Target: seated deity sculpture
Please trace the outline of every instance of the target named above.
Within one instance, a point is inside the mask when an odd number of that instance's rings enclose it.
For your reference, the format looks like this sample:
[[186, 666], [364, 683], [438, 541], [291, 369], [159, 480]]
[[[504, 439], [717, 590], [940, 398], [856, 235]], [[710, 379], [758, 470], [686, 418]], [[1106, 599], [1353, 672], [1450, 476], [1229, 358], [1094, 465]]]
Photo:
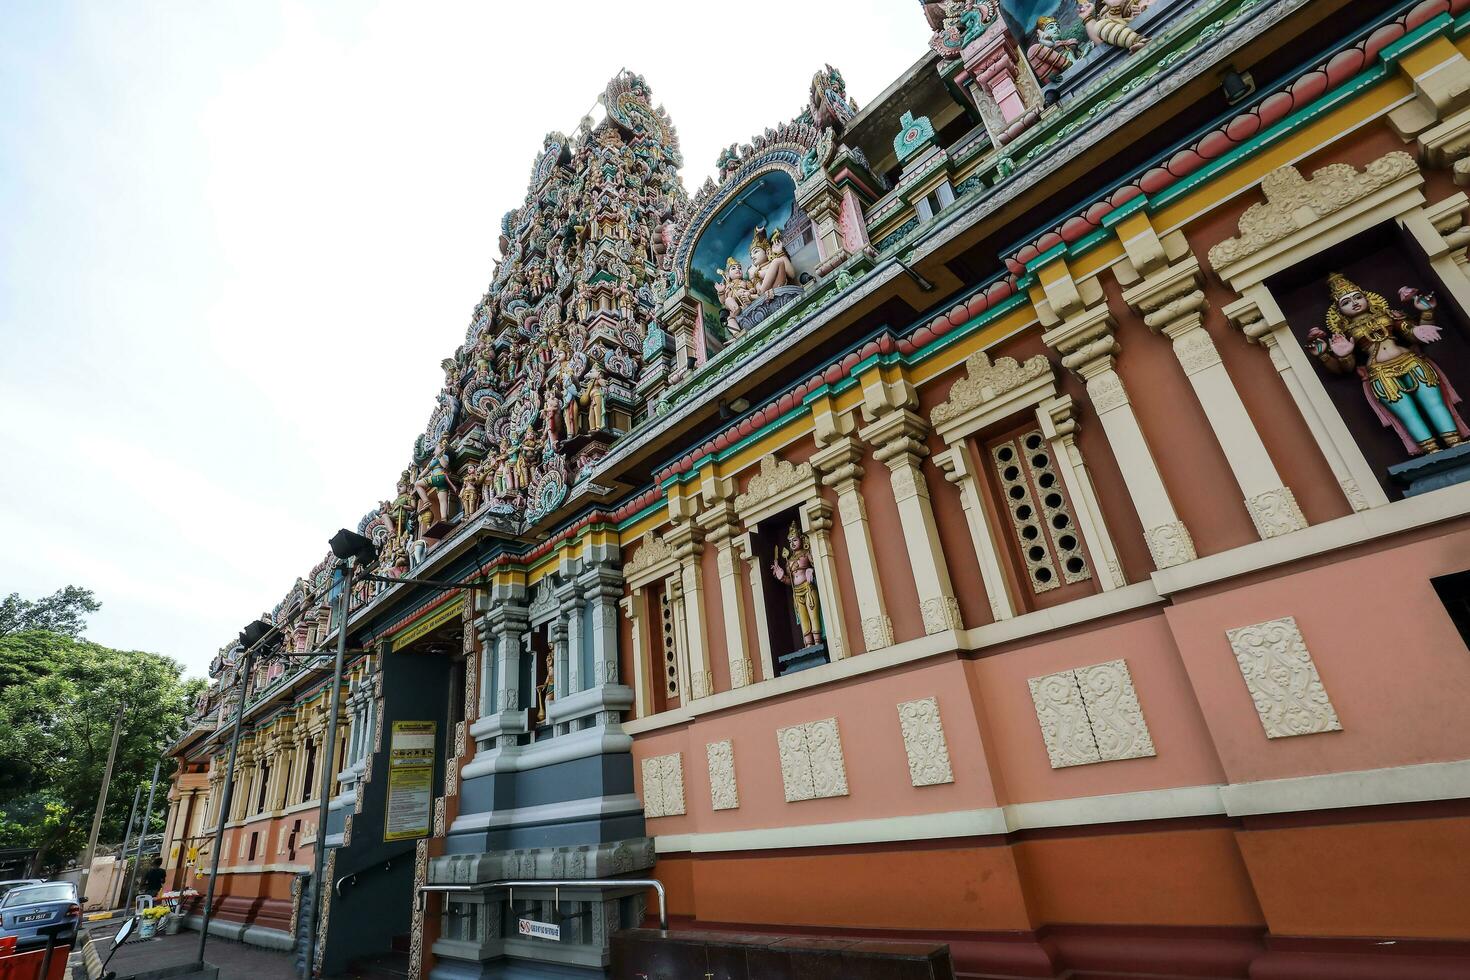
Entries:
[[1395, 429], [1410, 456], [1431, 453], [1461, 444], [1470, 432], [1455, 406], [1461, 399], [1437, 364], [1422, 353], [1422, 346], [1441, 340], [1441, 327], [1434, 322], [1437, 303], [1433, 295], [1407, 286], [1399, 291], [1400, 301], [1412, 305], [1417, 317], [1391, 306], [1384, 296], [1364, 289], [1337, 272], [1327, 278], [1332, 301], [1325, 316], [1325, 329], [1315, 326], [1309, 333], [1306, 348], [1333, 374], [1355, 374], [1361, 379], [1364, 395], [1385, 427]]
[[732, 320], [756, 299], [756, 292], [745, 277], [743, 268], [733, 256], [727, 260], [721, 282], [716, 283], [715, 290], [723, 308], [728, 311]]
[[785, 249], [780, 228], [768, 236], [764, 226], [759, 226], [754, 230], [750, 251], [752, 263], [749, 275], [750, 280], [760, 298], [769, 297], [777, 288], [792, 284], [796, 278], [796, 270]]

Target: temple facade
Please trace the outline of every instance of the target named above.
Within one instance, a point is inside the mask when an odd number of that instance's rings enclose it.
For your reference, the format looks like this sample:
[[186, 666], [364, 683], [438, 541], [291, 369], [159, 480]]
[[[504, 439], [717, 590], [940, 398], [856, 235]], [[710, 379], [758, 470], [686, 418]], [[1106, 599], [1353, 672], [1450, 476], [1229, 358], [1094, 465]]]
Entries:
[[[619, 932], [656, 922], [655, 893], [617, 879], [661, 881], [674, 931], [945, 943], [957, 976], [1452, 977], [1470, 964], [1470, 648], [1470, 437], [1457, 388], [1470, 386], [1470, 0], [1398, 3], [1333, 0], [948, 0], [915, 9], [933, 31], [928, 50], [871, 102], [859, 106], [831, 65], [815, 72], [801, 113], [721, 152], [714, 177], [688, 190], [676, 128], [639, 75], [620, 73], [574, 132], [546, 135], [522, 203], [500, 221], [499, 261], [393, 491], [354, 526], [378, 548], [377, 580], [352, 586], [345, 623], [337, 611], [344, 572], [329, 555], [268, 614], [281, 638], [244, 678], [238, 644], [223, 649], [179, 757], [170, 815], [170, 882], [203, 890], [217, 824], [225, 824], [213, 929], [251, 942], [301, 949], [314, 849], [328, 847], [316, 967], [324, 976], [397, 956], [412, 977], [602, 977], [613, 969]], [[219, 813], [230, 722], [245, 697], [234, 806]], [[327, 718], [332, 651], [343, 630], [350, 650], [338, 718]], [[337, 775], [327, 826], [315, 826], [323, 766]]]

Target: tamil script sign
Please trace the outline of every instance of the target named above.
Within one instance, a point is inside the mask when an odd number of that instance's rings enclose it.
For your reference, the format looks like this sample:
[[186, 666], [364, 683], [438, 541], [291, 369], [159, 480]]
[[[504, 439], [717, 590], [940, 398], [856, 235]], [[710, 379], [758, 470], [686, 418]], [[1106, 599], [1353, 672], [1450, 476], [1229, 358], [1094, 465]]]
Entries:
[[520, 935], [557, 941], [561, 940], [561, 931], [560, 926], [553, 924], [526, 919], [518, 919], [518, 930]]
[[433, 721], [401, 721], [393, 723], [389, 763], [388, 797], [383, 839], [389, 842], [427, 836], [431, 830], [433, 773], [437, 724]]

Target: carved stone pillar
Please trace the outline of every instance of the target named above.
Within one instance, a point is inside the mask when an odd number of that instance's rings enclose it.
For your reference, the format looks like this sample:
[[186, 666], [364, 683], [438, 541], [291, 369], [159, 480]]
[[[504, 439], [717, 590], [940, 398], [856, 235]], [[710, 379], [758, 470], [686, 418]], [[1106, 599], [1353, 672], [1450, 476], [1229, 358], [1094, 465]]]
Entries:
[[995, 538], [1000, 522], [990, 515], [980, 488], [981, 479], [970, 443], [966, 440], [955, 444], [935, 458], [949, 482], [958, 487], [967, 524], [980, 567], [981, 578], [989, 603], [993, 619], [998, 622], [1016, 616], [1016, 607], [1003, 571], [1001, 543]]
[[816, 498], [804, 504], [800, 511], [803, 529], [810, 543], [817, 587], [819, 607], [823, 621], [823, 630], [829, 659], [834, 662], [849, 655], [850, 649], [846, 636], [846, 627], [830, 532], [833, 525], [831, 503]]
[[860, 484], [864, 471], [860, 464], [862, 449], [860, 443], [852, 436], [842, 436], [812, 456], [813, 467], [822, 474], [822, 482], [835, 490], [838, 496], [838, 512], [843, 528], [855, 593], [861, 615], [864, 649], [870, 651], [890, 646], [894, 641], [891, 621], [886, 609]]
[[1094, 558], [1095, 576], [1105, 592], [1125, 586], [1127, 581], [1106, 525], [1096, 492], [1076, 441], [1078, 426], [1071, 396], [1051, 397], [1036, 408], [1036, 413], [1043, 437], [1047, 439], [1054, 458], [1062, 464], [1059, 468], [1066, 491], [1073, 505], [1074, 516], [1085, 541]]
[[577, 579], [583, 600], [587, 607], [588, 642], [591, 656], [592, 676], [583, 678], [583, 688], [618, 683], [618, 635], [616, 602], [622, 596], [622, 575], [614, 568], [602, 562], [590, 565]]
[[847, 258], [848, 253], [844, 245], [839, 225], [844, 204], [842, 193], [831, 182], [824, 173], [811, 175], [797, 190], [797, 204], [812, 221], [820, 258], [819, 276], [834, 268]]
[[716, 554], [727, 655], [732, 689], [748, 686], [752, 681], [752, 665], [748, 653], [748, 642], [744, 609], [741, 601], [732, 538], [737, 526], [734, 509], [727, 499], [713, 502], [700, 516], [699, 522], [706, 535], [705, 541], [716, 548]]
[[1173, 506], [1133, 410], [1125, 387], [1115, 368], [1115, 358], [1120, 349], [1113, 335], [1114, 325], [1105, 305], [1100, 305], [1071, 316], [1045, 334], [1042, 340], [1062, 354], [1062, 364], [1085, 382], [1092, 406], [1104, 429], [1145, 532], [1146, 540], [1157, 569], [1167, 568], [1193, 560], [1196, 556], [1191, 536]]
[[523, 636], [528, 626], [524, 587], [497, 584], [483, 601], [488, 607], [482, 620], [482, 636], [487, 650], [493, 651], [494, 663], [492, 701], [483, 705], [481, 722], [476, 723], [497, 748], [514, 750], [517, 746], [517, 736], [528, 731], [528, 713], [520, 703], [521, 655]]
[[761, 662], [762, 678], [771, 679], [776, 676], [773, 659], [764, 590], [762, 565], [754, 552], [749, 532], [734, 539], [734, 546], [739, 558], [746, 566], [747, 581], [750, 592], [754, 617], [753, 627]]
[[[570, 691], [570, 663], [567, 621], [560, 615], [548, 624], [548, 636], [553, 654], [554, 683], [556, 691]], [[559, 726], [556, 733], [561, 734]]]
[[644, 646], [651, 635], [648, 624], [647, 597], [642, 588], [634, 588], [630, 594], [619, 600], [619, 605], [631, 624], [632, 663], [634, 676], [635, 708], [637, 717], [642, 718], [652, 713], [653, 702], [651, 696], [653, 684], [650, 653]]
[[957, 79], [965, 84], [980, 113], [994, 146], [1003, 146], [1039, 119], [1043, 100], [1039, 85], [1029, 64], [1001, 19], [997, 19], [980, 36], [961, 51], [963, 70]]
[[1141, 313], [1147, 326], [1170, 339], [1177, 359], [1185, 371], [1244, 496], [1244, 502], [1261, 539], [1270, 539], [1308, 526], [1291, 490], [1285, 486], [1252, 422], [1208, 332], [1203, 327], [1202, 312], [1206, 307], [1198, 261], [1191, 255], [1173, 264], [1158, 268], [1123, 293], [1126, 302]]
[[583, 611], [584, 601], [581, 590], [572, 574], [567, 574], [557, 590], [561, 613], [559, 621], [565, 628], [566, 669], [565, 686], [558, 688], [558, 696], [563, 697], [581, 691], [587, 686], [583, 669], [584, 664]]
[[1303, 373], [1313, 369], [1270, 297], [1259, 294], [1243, 298], [1225, 307], [1223, 313], [1250, 339], [1266, 348], [1273, 363], [1352, 509], [1362, 511], [1387, 502], [1387, 496], [1359, 452], [1344, 452], [1344, 447], [1353, 446], [1352, 436], [1335, 411], [1321, 411], [1303, 383]]
[[679, 609], [689, 668], [686, 688], [689, 700], [696, 700], [713, 694], [705, 625], [701, 557], [704, 549], [703, 532], [690, 521], [677, 524], [664, 538], [674, 550], [680, 569]]
[[929, 427], [922, 417], [907, 407], [890, 410], [860, 430], [861, 437], [875, 448], [875, 457], [889, 468], [892, 487], [918, 593], [925, 632], [929, 634], [960, 629], [962, 625], [939, 539], [922, 465], [928, 449], [924, 442]]

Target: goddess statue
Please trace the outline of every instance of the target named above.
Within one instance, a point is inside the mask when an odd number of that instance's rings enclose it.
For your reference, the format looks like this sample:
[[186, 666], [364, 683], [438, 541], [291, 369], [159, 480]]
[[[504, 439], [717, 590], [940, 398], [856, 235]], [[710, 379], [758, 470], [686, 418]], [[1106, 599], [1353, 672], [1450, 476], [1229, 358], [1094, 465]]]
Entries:
[[749, 280], [745, 280], [744, 271], [739, 262], [733, 257], [728, 258], [721, 282], [715, 283], [715, 290], [721, 304], [729, 313], [732, 320], [758, 297]]
[[[457, 490], [449, 474], [451, 463], [449, 452], [449, 438], [446, 434], [439, 439], [435, 453], [430, 459], [424, 471], [414, 485], [420, 512], [431, 511], [435, 502], [438, 506], [437, 520], [448, 520], [450, 492]], [[434, 500], [429, 499], [431, 490], [434, 495]]]
[[471, 462], [462, 475], [459, 494], [460, 498], [462, 513], [467, 518], [475, 513], [478, 508], [480, 495], [481, 473], [479, 466]]
[[1437, 342], [1443, 333], [1433, 319], [1437, 303], [1433, 295], [1405, 286], [1398, 297], [1418, 311], [1417, 321], [1390, 304], [1381, 294], [1366, 291], [1338, 272], [1327, 277], [1332, 304], [1326, 311], [1326, 330], [1316, 326], [1309, 332], [1307, 348], [1330, 372], [1341, 374], [1356, 373], [1363, 383], [1363, 392], [1383, 425], [1395, 429], [1411, 456], [1460, 445], [1470, 432], [1454, 406], [1461, 400], [1437, 364], [1420, 352], [1421, 345]]
[[581, 398], [586, 407], [587, 428], [589, 432], [598, 432], [607, 429], [605, 379], [601, 366], [595, 363], [591, 367]]
[[822, 627], [814, 566], [808, 538], [800, 532], [797, 522], [793, 521], [788, 532], [787, 545], [777, 547], [771, 567], [773, 576], [791, 589], [804, 647], [814, 646], [821, 641]]
[[1082, 0], [1078, 4], [1078, 12], [1085, 22], [1089, 39], [1095, 44], [1105, 44], [1132, 52], [1139, 50], [1150, 40], [1131, 28], [1128, 23], [1151, 5], [1152, 0]]
[[754, 230], [750, 250], [752, 262], [749, 278], [760, 298], [769, 297], [777, 288], [791, 284], [796, 277], [796, 271], [792, 262], [786, 253], [780, 228], [768, 237], [764, 226], [759, 226]]
[[553, 651], [548, 651], [545, 658], [545, 669], [543, 681], [537, 685], [538, 705], [536, 720], [537, 725], [545, 724], [549, 703], [555, 699], [555, 668]]

